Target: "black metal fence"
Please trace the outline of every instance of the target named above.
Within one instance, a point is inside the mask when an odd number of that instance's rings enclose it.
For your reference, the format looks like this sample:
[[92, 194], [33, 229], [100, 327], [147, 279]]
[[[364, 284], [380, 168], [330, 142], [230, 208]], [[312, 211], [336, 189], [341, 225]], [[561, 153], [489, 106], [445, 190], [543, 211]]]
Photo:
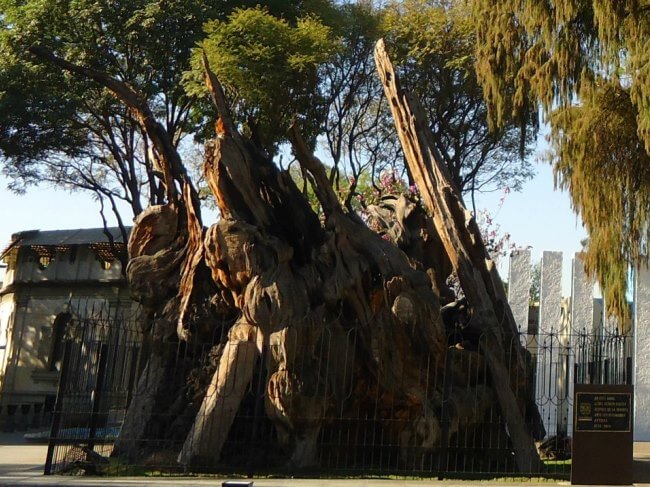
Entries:
[[[336, 408], [328, 408], [315, 439], [316, 463], [298, 466], [283, 441], [283, 424], [266, 413], [267, 380], [264, 353], [257, 359], [245, 392], [225, 438], [218, 461], [195, 462], [190, 466], [179, 463], [179, 453], [197, 416], [200, 393], [205, 392], [224, 346], [222, 336], [209, 343], [190, 345], [185, 343], [149, 344], [137, 323], [126, 320], [93, 318], [76, 321], [65, 345], [64, 361], [52, 425], [45, 474], [83, 471], [98, 474], [176, 473], [209, 472], [247, 475], [264, 474], [319, 476], [392, 475], [447, 478], [530, 477], [568, 478], [570, 471], [570, 434], [572, 423], [573, 383], [632, 383], [632, 338], [614, 331], [587, 331], [571, 334], [551, 332], [539, 335], [520, 334], [519, 341], [528, 351], [534, 373], [535, 401], [539, 415], [527, 415], [543, 422], [546, 435], [537, 443], [542, 465], [518, 472], [509, 433], [490, 385], [490, 374], [484, 359], [456, 334], [450, 338], [450, 350], [438, 383], [425, 392], [429, 398], [438, 395], [436, 410], [415, 414], [399, 410], [386, 395], [378, 392], [370, 403], [356, 405], [357, 416], [338, 414]], [[118, 455], [116, 445], [128, 435], [122, 428], [128, 408], [147, 388], [148, 380], [155, 384], [154, 370], [147, 366], [153, 346], [166, 348], [159, 355], [173, 356], [173, 373], [167, 372], [166, 393], [155, 396], [166, 403], [156, 421], [146, 423], [147, 432], [139, 440], [137, 454]], [[355, 374], [349, 365], [355, 349], [337, 350], [335, 356], [344, 373]], [[433, 366], [440, 367], [440, 359], [433, 357], [421, 364], [421, 375], [433, 374]], [[332, 360], [331, 342], [314, 361]], [[466, 360], [461, 368], [450, 370], [451, 362]], [[460, 369], [467, 377], [458, 377]], [[306, 423], [315, 418], [303, 417]]]

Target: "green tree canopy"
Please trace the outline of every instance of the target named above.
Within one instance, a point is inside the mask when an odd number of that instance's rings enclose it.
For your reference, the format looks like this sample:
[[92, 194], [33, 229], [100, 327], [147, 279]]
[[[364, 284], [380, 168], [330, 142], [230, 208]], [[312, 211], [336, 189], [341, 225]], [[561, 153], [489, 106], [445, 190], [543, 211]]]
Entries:
[[477, 27], [477, 70], [491, 113], [491, 120], [498, 126], [536, 110], [541, 106], [551, 126], [552, 159], [555, 163], [556, 181], [559, 186], [569, 190], [574, 209], [579, 213], [590, 237], [585, 256], [587, 271], [598, 278], [604, 290], [609, 311], [624, 319], [629, 315], [626, 297], [628, 266], [645, 260], [650, 226], [649, 209], [650, 95], [650, 4], [637, 0], [606, 1], [474, 0], [474, 11]]
[[[135, 216], [146, 206], [166, 200], [153, 145], [129, 110], [103, 85], [61, 66], [66, 61], [127, 84], [142, 98], [181, 151], [188, 134], [199, 140], [212, 133], [216, 117], [203, 88], [203, 52], [227, 88], [237, 122], [268, 154], [276, 153], [294, 119], [315, 148], [320, 141], [329, 151], [330, 179], [352, 210], [351, 199], [382, 187], [377, 181], [386, 173], [397, 179], [404, 176], [399, 147], [372, 60], [374, 41], [387, 34], [410, 86], [424, 101], [439, 150], [461, 189], [471, 191], [507, 185], [515, 189], [530, 173], [530, 166], [516, 158], [523, 139], [525, 148], [530, 140], [518, 138], [512, 123], [494, 135], [487, 130], [487, 108], [472, 68], [475, 36], [471, 17], [464, 13], [460, 1], [431, 3], [417, 0], [374, 7], [371, 2], [331, 3], [325, 0], [313, 1], [267, 2], [263, 8], [245, 0], [208, 4], [191, 0], [137, 0], [113, 5], [102, 0], [59, 1], [49, 0], [0, 0], [3, 15], [0, 21], [0, 156], [4, 171], [19, 185], [44, 182], [92, 191], [116, 210], [116, 199], [129, 203]], [[532, 116], [525, 125], [535, 124]]]
[[12, 0], [1, 0], [0, 8], [3, 13], [0, 36], [0, 156], [3, 162], [3, 170], [13, 181], [15, 187], [45, 183], [93, 192], [103, 207], [108, 203], [124, 232], [123, 216], [117, 210], [117, 200], [127, 201], [133, 215], [137, 215], [149, 204], [160, 203], [164, 193], [155, 175], [156, 167], [150, 143], [128, 109], [105, 88], [83, 77], [75, 76], [55, 65], [31, 54], [28, 50], [35, 48], [86, 67], [100, 71], [133, 87], [150, 105], [155, 115], [174, 136], [176, 145], [192, 129], [190, 115], [192, 102], [180, 85], [181, 72], [188, 67], [189, 53], [201, 31], [205, 16], [218, 15], [219, 11], [201, 2], [137, 0], [115, 4], [101, 0], [19, 2]]
[[[116, 200], [126, 200], [135, 216], [148, 204], [159, 203], [163, 197], [150, 142], [130, 113], [107, 89], [84, 77], [74, 75], [28, 51], [35, 48], [84, 67], [94, 69], [131, 86], [148, 104], [156, 117], [179, 145], [185, 135], [198, 132], [203, 119], [194, 115], [197, 100], [186, 92], [181, 82], [183, 73], [190, 69], [190, 52], [204, 36], [203, 25], [209, 19], [224, 18], [235, 9], [255, 2], [237, 1], [210, 3], [191, 0], [138, 0], [116, 3], [103, 0], [56, 1], [52, 0], [0, 0], [0, 159], [3, 171], [12, 180], [14, 189], [23, 189], [25, 185], [47, 183], [68, 188], [92, 191], [101, 201], [116, 209]], [[294, 0], [285, 2], [267, 2], [268, 11], [294, 18], [305, 10], [304, 1]]]
[[358, 187], [364, 179], [379, 192], [381, 186], [376, 183], [383, 171], [391, 171], [400, 165], [400, 154], [399, 143], [394, 135], [394, 126], [383, 100], [384, 95], [376, 73], [373, 52], [376, 41], [385, 35], [383, 18], [384, 12], [367, 0], [341, 5], [328, 20], [332, 23], [335, 34], [339, 37], [341, 45], [334, 58], [326, 64], [323, 75], [324, 91], [328, 106], [327, 116], [322, 131], [322, 145], [327, 152], [331, 162], [330, 179], [339, 192], [344, 188], [346, 205], [351, 207], [352, 198], [364, 195], [368, 188]]
[[231, 13], [226, 20], [211, 20], [204, 25], [206, 37], [200, 43], [192, 58], [192, 72], [187, 78], [186, 86], [190, 94], [200, 96], [206, 93], [203, 77], [204, 70], [202, 57], [205, 52], [212, 69], [222, 81], [230, 93], [238, 120], [252, 140], [272, 155], [276, 152], [278, 144], [286, 139], [286, 133], [294, 118], [299, 117], [301, 125], [308, 135], [314, 137], [320, 128], [324, 117], [325, 109], [319, 74], [323, 64], [332, 58], [338, 43], [330, 28], [313, 16], [298, 17], [293, 25], [287, 20], [274, 16], [266, 8], [257, 7], [249, 9], [238, 9]]

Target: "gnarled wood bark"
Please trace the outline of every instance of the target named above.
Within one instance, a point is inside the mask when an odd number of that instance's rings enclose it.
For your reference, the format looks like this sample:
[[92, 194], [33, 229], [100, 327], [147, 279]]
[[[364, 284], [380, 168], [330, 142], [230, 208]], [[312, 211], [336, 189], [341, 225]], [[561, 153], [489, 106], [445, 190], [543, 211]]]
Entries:
[[[431, 355], [444, 356], [446, 349], [445, 331], [440, 318], [438, 300], [427, 274], [413, 268], [403, 252], [367, 228], [359, 219], [342, 208], [326, 178], [322, 164], [307, 148], [296, 125], [290, 135], [298, 161], [312, 178], [316, 194], [326, 215], [324, 228], [290, 178], [282, 172], [231, 125], [219, 83], [206, 65], [208, 85], [219, 110], [224, 129], [208, 148], [204, 171], [224, 218], [207, 232], [205, 246], [208, 250], [206, 260], [216, 282], [232, 293], [231, 299], [247, 322], [259, 329], [264, 346], [268, 347], [266, 411], [275, 424], [280, 441], [289, 449], [291, 460], [299, 467], [316, 462], [318, 435], [328, 411], [338, 407], [336, 389], [344, 385], [323, 381], [323, 377], [337, 378], [341, 376], [337, 360], [323, 361], [316, 351], [322, 346], [324, 323], [343, 330], [358, 327], [362, 336], [357, 367], [374, 371], [356, 379], [371, 383], [371, 390], [382, 390], [401, 416], [434, 409], [426, 390], [436, 388], [430, 383], [423, 383], [419, 364]], [[218, 441], [203, 449], [196, 439], [202, 437], [213, 420], [204, 417], [200, 411], [181, 455], [181, 461], [191, 463], [202, 455], [197, 452], [210, 452], [212, 461], [218, 460], [221, 454]], [[427, 437], [426, 444], [435, 445], [435, 421], [423, 418], [423, 422], [412, 425], [416, 430], [431, 429], [430, 435], [408, 434], [409, 424], [403, 425], [400, 435], [406, 438]], [[214, 385], [230, 383], [237, 370], [230, 369], [215, 373]], [[202, 412], [210, 410], [213, 400], [206, 396]], [[345, 319], [340, 317], [342, 305], [352, 314]], [[227, 430], [232, 419], [230, 415], [219, 427]]]
[[465, 208], [460, 195], [433, 144], [424, 113], [417, 99], [402, 89], [399, 80], [386, 51], [384, 41], [380, 40], [376, 45], [375, 58], [379, 75], [392, 112], [398, 134], [412, 175], [429, 210], [432, 214], [436, 228], [459, 279], [467, 299], [475, 314], [479, 316], [484, 326], [486, 339], [482, 348], [490, 370], [497, 394], [517, 455], [517, 463], [521, 472], [540, 470], [540, 462], [531, 433], [526, 424], [526, 407], [535, 407], [534, 404], [520, 404], [514, 392], [518, 385], [513, 383], [506, 365], [511, 358], [516, 364], [519, 377], [528, 378], [528, 371], [523, 349], [518, 342], [516, 324], [511, 312], [498, 274], [486, 251], [477, 225], [471, 213]]
[[255, 362], [259, 356], [261, 345], [260, 341], [261, 337], [257, 328], [242, 320], [230, 329], [228, 342], [225, 347], [217, 368], [191, 430], [186, 438], [178, 460], [182, 464], [208, 464], [215, 459], [215, 452], [220, 452], [253, 374]]

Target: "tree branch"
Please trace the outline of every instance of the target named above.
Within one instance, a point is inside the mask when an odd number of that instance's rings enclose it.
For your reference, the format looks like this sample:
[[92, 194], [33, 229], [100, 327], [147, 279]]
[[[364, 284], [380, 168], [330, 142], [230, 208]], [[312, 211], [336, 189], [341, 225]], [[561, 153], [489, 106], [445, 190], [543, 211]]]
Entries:
[[[190, 183], [179, 155], [174, 147], [170, 136], [161, 124], [157, 122], [147, 102], [132, 88], [127, 84], [116, 79], [101, 71], [75, 64], [57, 56], [49, 49], [39, 46], [31, 46], [28, 51], [41, 60], [49, 62], [65, 70], [91, 79], [108, 89], [132, 111], [136, 119], [146, 132], [160, 156], [164, 164], [168, 165], [172, 178], [182, 182]], [[169, 202], [178, 202], [179, 196], [173, 180], [168, 180], [166, 184]]]
[[292, 145], [295, 155], [301, 166], [305, 169], [312, 175], [314, 184], [314, 191], [326, 215], [330, 215], [335, 212], [343, 212], [340, 203], [330, 183], [323, 165], [321, 161], [312, 153], [300, 132], [298, 125], [294, 122], [289, 130], [289, 139]]
[[205, 81], [212, 100], [217, 109], [222, 122], [227, 132], [234, 136], [238, 136], [238, 132], [233, 122], [222, 86], [214, 73], [210, 68], [209, 61], [204, 51], [202, 57], [205, 73]]

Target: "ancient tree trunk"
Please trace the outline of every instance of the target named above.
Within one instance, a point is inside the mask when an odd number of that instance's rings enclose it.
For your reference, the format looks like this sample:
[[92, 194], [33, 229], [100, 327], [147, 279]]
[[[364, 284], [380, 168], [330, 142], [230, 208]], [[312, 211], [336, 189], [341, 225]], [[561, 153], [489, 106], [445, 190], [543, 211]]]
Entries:
[[408, 166], [426, 205], [433, 216], [436, 228], [459, 279], [470, 306], [483, 323], [486, 338], [482, 348], [488, 364], [502, 411], [517, 454], [517, 463], [520, 471], [539, 471], [540, 465], [534, 442], [525, 422], [526, 413], [522, 409], [513, 390], [517, 390], [517, 385], [512, 383], [507, 366], [509, 357], [514, 359], [518, 372], [517, 377], [528, 378], [524, 351], [517, 339], [517, 327], [506, 299], [499, 276], [485, 249], [478, 227], [472, 215], [464, 206], [459, 191], [455, 187], [441, 158], [437, 157], [425, 116], [417, 100], [401, 88], [398, 77], [386, 52], [384, 42], [380, 40], [375, 49], [376, 64], [392, 113]]
[[[327, 220], [324, 228], [287, 173], [283, 173], [236, 130], [230, 119], [219, 83], [206, 64], [207, 80], [225, 130], [208, 146], [204, 172], [224, 218], [208, 230], [205, 241], [206, 261], [217, 284], [228, 290], [246, 322], [257, 328], [263, 347], [268, 348], [267, 366], [266, 413], [276, 426], [279, 442], [289, 450], [291, 461], [300, 468], [317, 462], [317, 439], [324, 419], [334, 407], [341, 414], [359, 414], [358, 410], [346, 411], [337, 401], [347, 400], [343, 390], [380, 391], [393, 402], [392, 411], [400, 417], [413, 416], [421, 437], [425, 437], [431, 449], [437, 440], [438, 422], [430, 413], [435, 407], [426, 391], [436, 387], [423, 381], [420, 366], [430, 355], [444, 357], [447, 339], [440, 318], [438, 301], [426, 273], [414, 270], [403, 252], [370, 230], [353, 215], [346, 214], [325, 176], [324, 166], [310, 152], [295, 126], [290, 135], [296, 156], [311, 179]], [[209, 392], [235, 382], [240, 392], [247, 379], [234, 377], [241, 372], [227, 366], [223, 358], [179, 458], [184, 464], [206, 459], [204, 454], [209, 453], [211, 463], [220, 459], [223, 434], [229, 428], [234, 416], [219, 412], [220, 394]], [[342, 373], [336, 356], [326, 361], [319, 355], [327, 325], [329, 335], [358, 328], [361, 335], [357, 363]], [[400, 430], [392, 433], [413, 445], [417, 434], [408, 432], [412, 425], [400, 423]], [[350, 380], [352, 369], [370, 371]], [[364, 388], [340, 382], [358, 380]], [[348, 310], [349, 316], [341, 317], [341, 308]], [[217, 434], [209, 428], [218, 422]], [[250, 371], [248, 361], [243, 371]]]
[[147, 418], [151, 418], [156, 410], [157, 399], [166, 387], [167, 368], [162, 356], [156, 354], [151, 357], [144, 369], [138, 381], [128, 413], [122, 426], [120, 434], [114, 445], [114, 453], [130, 459], [135, 459], [139, 457], [143, 446], [142, 441], [146, 436], [146, 432], [149, 422]]
[[[33, 53], [72, 72], [93, 79], [110, 90], [130, 108], [152, 142], [168, 203], [148, 208], [137, 218], [130, 238], [128, 275], [132, 296], [142, 303], [148, 315], [144, 330], [151, 353], [114, 451], [137, 460], [144, 446], [170, 448], [181, 463], [214, 466], [222, 458], [227, 438], [260, 357], [264, 359], [264, 409], [277, 434], [276, 450], [285, 449], [286, 460], [298, 468], [315, 464], [319, 457], [319, 434], [337, 420], [351, 428], [380, 428], [379, 436], [387, 440], [376, 448], [398, 449], [403, 466], [434, 456], [447, 437], [478, 427], [488, 417], [497, 395], [522, 470], [537, 465], [532, 442], [524, 426], [516, 387], [505, 366], [507, 356], [517, 359], [516, 375], [526, 387], [526, 368], [498, 278], [487, 259], [476, 227], [434, 156], [421, 120], [401, 94], [389, 61], [380, 47], [377, 57], [411, 169], [435, 221], [404, 196], [392, 206], [377, 207], [372, 216], [383, 230], [380, 235], [340, 204], [322, 165], [302, 138], [298, 125], [289, 134], [293, 151], [316, 196], [324, 217], [321, 221], [290, 176], [236, 129], [219, 82], [206, 64], [206, 82], [221, 120], [215, 139], [206, 145], [204, 173], [222, 217], [206, 231], [202, 226], [197, 196], [169, 134], [135, 90], [101, 72], [78, 66], [37, 49]], [[453, 263], [475, 314], [484, 324], [488, 339], [480, 350], [450, 349], [439, 300], [450, 301], [444, 282]], [[468, 363], [488, 363], [493, 383], [470, 372]], [[206, 346], [217, 358], [207, 368], [196, 350]], [[442, 385], [447, 374], [463, 387], [452, 391]], [[353, 441], [344, 448], [363, 449], [365, 444]], [[456, 407], [444, 409], [444, 400]], [[491, 425], [502, 434], [503, 425]]]

